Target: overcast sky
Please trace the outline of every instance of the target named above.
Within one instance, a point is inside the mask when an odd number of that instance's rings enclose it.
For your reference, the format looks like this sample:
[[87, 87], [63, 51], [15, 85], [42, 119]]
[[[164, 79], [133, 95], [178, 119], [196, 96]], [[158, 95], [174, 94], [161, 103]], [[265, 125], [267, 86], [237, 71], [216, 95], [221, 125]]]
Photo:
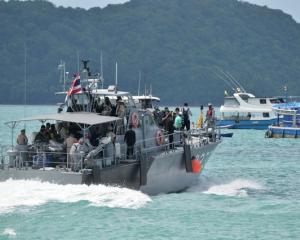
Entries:
[[[280, 9], [289, 14], [292, 15], [295, 20], [300, 23], [300, 0], [243, 0], [243, 1], [252, 3], [263, 6], [265, 5], [269, 7], [270, 8], [276, 9]], [[67, 7], [69, 6], [74, 7], [79, 7], [83, 8], [88, 9], [92, 7], [99, 7], [103, 8], [104, 7], [108, 4], [115, 4], [127, 2], [129, 0], [75, 0], [47, 0], [52, 2], [56, 5], [59, 6], [61, 5]]]

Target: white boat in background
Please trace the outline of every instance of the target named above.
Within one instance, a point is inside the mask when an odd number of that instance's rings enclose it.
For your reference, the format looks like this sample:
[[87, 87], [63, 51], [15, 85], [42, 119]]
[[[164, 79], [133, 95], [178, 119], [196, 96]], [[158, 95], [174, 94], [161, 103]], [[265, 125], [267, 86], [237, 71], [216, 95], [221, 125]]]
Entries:
[[255, 97], [253, 94], [242, 91], [237, 91], [231, 96], [225, 96], [224, 100], [224, 104], [220, 107], [220, 111], [221, 117], [218, 121], [217, 126], [230, 126], [230, 128], [239, 129], [267, 129], [268, 126], [274, 124], [277, 120], [277, 118], [272, 110], [272, 105], [275, 104], [284, 102], [284, 99], [280, 97]]

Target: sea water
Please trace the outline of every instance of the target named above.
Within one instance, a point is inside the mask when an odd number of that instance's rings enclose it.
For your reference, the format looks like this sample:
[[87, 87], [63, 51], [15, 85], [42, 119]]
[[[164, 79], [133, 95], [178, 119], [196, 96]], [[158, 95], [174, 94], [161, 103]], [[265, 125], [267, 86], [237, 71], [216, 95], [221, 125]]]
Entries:
[[[265, 131], [257, 130], [226, 130], [234, 133], [233, 138], [225, 138], [212, 154], [197, 184], [184, 192], [175, 194], [163, 194], [156, 196], [149, 196], [138, 191], [112, 186], [59, 185], [34, 181], [20, 181], [10, 180], [0, 183], [0, 239], [114, 239], [271, 239], [300, 239], [300, 139], [266, 139], [264, 135]], [[4, 125], [6, 121], [44, 113], [52, 113], [56, 111], [56, 106], [27, 106], [25, 112], [22, 106], [2, 106], [0, 108], [0, 145], [10, 145], [12, 141], [10, 128]], [[39, 129], [40, 123], [26, 123], [25, 127], [23, 123], [18, 125], [13, 134], [13, 144], [20, 129], [26, 127], [28, 133]], [[194, 122], [199, 112], [199, 108], [192, 108]]]

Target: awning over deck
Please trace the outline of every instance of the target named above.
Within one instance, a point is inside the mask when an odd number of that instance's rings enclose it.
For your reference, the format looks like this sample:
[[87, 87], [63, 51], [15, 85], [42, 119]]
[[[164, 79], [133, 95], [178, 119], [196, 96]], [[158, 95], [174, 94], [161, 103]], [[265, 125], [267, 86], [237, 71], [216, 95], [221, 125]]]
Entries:
[[14, 124], [19, 122], [30, 121], [45, 121], [50, 120], [66, 122], [70, 122], [79, 124], [94, 125], [107, 123], [116, 121], [121, 120], [121, 118], [109, 116], [105, 116], [99, 115], [95, 113], [83, 112], [74, 112], [70, 113], [61, 113], [44, 115], [40, 115], [11, 121], [4, 123], [7, 125], [14, 123]]

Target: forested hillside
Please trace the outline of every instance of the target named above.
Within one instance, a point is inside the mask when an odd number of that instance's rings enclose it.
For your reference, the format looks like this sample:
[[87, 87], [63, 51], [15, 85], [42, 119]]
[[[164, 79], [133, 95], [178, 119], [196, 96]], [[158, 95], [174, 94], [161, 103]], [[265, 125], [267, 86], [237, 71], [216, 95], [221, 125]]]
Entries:
[[133, 0], [121, 5], [108, 5], [105, 9], [93, 8], [89, 10], [57, 7], [47, 1], [18, 1], [0, 2], [0, 70], [1, 76], [0, 103], [24, 103], [24, 45], [27, 50], [27, 102], [34, 104], [53, 103], [57, 100], [53, 93], [62, 89], [59, 79], [58, 65], [61, 59], [66, 62], [68, 72], [73, 73], [77, 72], [77, 52], [81, 59], [89, 59], [92, 72], [100, 72], [100, 50], [103, 54], [103, 71], [106, 86], [113, 83], [115, 62], [118, 61], [119, 88], [137, 93], [139, 71], [142, 71], [141, 87], [152, 85], [153, 93], [161, 98], [163, 103], [173, 105], [188, 102], [194, 105], [205, 104], [209, 101], [217, 105], [222, 103], [225, 88], [230, 93], [230, 88], [220, 77], [221, 69], [231, 74], [249, 91], [259, 96], [283, 95], [283, 85], [287, 84], [290, 95], [300, 95], [300, 26], [288, 15], [278, 10], [273, 10], [234, 0]]

